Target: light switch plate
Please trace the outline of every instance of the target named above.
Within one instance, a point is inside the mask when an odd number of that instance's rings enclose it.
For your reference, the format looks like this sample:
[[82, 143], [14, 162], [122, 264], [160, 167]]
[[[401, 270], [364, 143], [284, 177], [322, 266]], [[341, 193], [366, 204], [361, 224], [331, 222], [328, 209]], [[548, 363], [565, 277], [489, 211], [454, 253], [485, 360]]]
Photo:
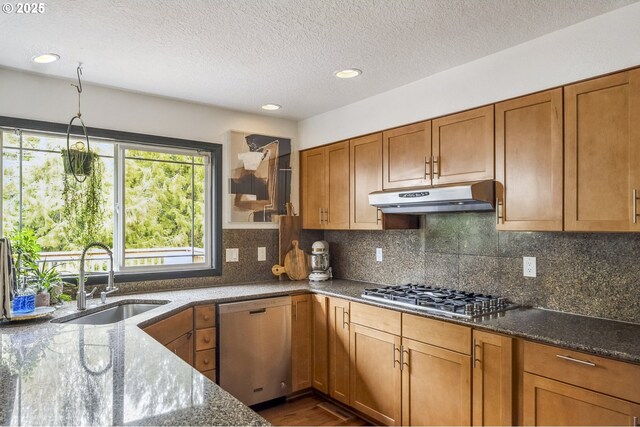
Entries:
[[536, 267], [536, 257], [523, 257], [523, 273], [524, 277], [535, 277], [537, 276]]
[[260, 261], [266, 261], [266, 247], [258, 247], [257, 254], [257, 260]]
[[226, 251], [226, 262], [238, 262], [239, 260], [239, 252], [238, 248], [227, 248]]
[[383, 261], [382, 248], [376, 248], [376, 260], [377, 262], [381, 262]]

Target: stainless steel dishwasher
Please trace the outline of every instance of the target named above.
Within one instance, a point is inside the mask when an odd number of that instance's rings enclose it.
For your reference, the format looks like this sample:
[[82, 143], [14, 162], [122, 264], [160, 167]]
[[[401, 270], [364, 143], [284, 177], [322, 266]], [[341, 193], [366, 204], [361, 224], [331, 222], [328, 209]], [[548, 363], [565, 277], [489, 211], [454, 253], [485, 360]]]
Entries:
[[219, 378], [221, 387], [248, 406], [291, 394], [291, 298], [287, 296], [274, 298], [246, 301], [219, 305]]

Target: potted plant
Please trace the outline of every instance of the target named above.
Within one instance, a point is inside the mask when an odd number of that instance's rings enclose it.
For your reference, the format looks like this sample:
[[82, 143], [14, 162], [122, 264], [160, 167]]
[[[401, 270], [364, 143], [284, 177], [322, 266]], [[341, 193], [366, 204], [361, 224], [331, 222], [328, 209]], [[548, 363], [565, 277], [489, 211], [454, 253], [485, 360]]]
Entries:
[[71, 298], [63, 293], [65, 283], [71, 285], [63, 281], [57, 270], [57, 265], [46, 266], [46, 263], [32, 263], [29, 267], [29, 283], [36, 293], [36, 307], [52, 305], [71, 300]]
[[85, 150], [84, 144], [79, 141], [72, 148], [60, 150], [63, 158], [64, 170], [66, 174], [74, 174], [78, 176], [87, 176], [92, 173], [94, 164], [99, 155], [89, 150]]
[[67, 233], [71, 240], [79, 246], [83, 246], [97, 239], [104, 223], [104, 193], [103, 189], [104, 175], [104, 165], [97, 154], [91, 153], [91, 168], [90, 172], [83, 181], [78, 181], [71, 173], [65, 173], [63, 177], [63, 208], [62, 213]]

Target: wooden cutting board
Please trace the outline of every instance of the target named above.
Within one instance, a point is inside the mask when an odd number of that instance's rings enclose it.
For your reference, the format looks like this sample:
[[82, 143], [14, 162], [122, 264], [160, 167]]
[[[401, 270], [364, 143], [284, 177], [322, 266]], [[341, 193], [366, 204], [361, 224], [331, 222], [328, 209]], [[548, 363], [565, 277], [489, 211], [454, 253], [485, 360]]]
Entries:
[[309, 264], [307, 261], [307, 255], [298, 247], [298, 240], [293, 240], [292, 243], [293, 248], [286, 255], [284, 261], [284, 268], [287, 275], [291, 280], [303, 280], [307, 278], [310, 272]]

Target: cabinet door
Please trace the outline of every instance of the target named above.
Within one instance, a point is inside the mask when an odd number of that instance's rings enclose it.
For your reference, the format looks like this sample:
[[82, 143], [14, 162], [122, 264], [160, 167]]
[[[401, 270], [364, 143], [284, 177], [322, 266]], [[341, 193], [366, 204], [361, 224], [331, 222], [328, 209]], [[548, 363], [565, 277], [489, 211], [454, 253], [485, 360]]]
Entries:
[[326, 394], [329, 392], [328, 379], [328, 298], [322, 295], [314, 294], [312, 297], [312, 315], [313, 313], [312, 328], [313, 359], [312, 368], [312, 387]]
[[382, 134], [378, 133], [351, 140], [350, 145], [350, 205], [350, 229], [382, 229], [381, 211], [369, 204], [369, 193], [382, 190]]
[[328, 183], [324, 217], [324, 229], [349, 229], [349, 201], [350, 197], [349, 192], [349, 142], [345, 141], [340, 143], [332, 144], [326, 147], [326, 178]]
[[323, 212], [325, 201], [327, 182], [325, 172], [325, 147], [314, 149], [301, 152], [301, 207], [302, 227], [306, 229], [321, 229], [323, 226]]
[[194, 353], [193, 340], [193, 332], [189, 332], [166, 344], [166, 347], [171, 351], [190, 365], [193, 365], [193, 357]]
[[565, 231], [637, 231], [639, 227], [634, 216], [637, 207], [633, 192], [640, 190], [640, 70], [633, 70], [572, 85], [565, 87]]
[[489, 179], [494, 179], [494, 109], [492, 105], [433, 120], [432, 128], [433, 162], [433, 185], [455, 183], [470, 182]]
[[386, 425], [401, 425], [401, 383], [402, 379], [400, 358], [401, 354], [401, 340], [399, 336], [351, 323], [350, 351], [351, 363], [350, 386], [350, 405], [357, 410], [377, 421]]
[[350, 370], [349, 349], [349, 301], [331, 297], [329, 303], [329, 395], [335, 399], [345, 404], [349, 404], [349, 374]]
[[640, 416], [640, 405], [618, 399], [592, 391], [524, 372], [523, 420], [524, 425], [537, 426], [555, 426], [559, 425], [568, 426], [632, 426]]
[[300, 295], [292, 296], [292, 340], [291, 344], [292, 352], [291, 358], [292, 370], [292, 392], [310, 388], [312, 383], [312, 302], [310, 293], [305, 295]]
[[474, 347], [472, 364], [473, 368], [473, 426], [510, 426], [514, 424], [513, 415], [513, 396], [512, 387], [513, 373], [512, 338], [480, 331], [473, 331], [473, 343]]
[[495, 108], [496, 154], [496, 180], [502, 184], [502, 195], [497, 206], [499, 218], [497, 225], [497, 230], [557, 231], [561, 231], [563, 226], [563, 123], [562, 88], [548, 91], [496, 104]]
[[403, 425], [434, 425], [467, 426], [471, 424], [471, 357], [458, 353], [415, 341], [403, 338], [402, 343], [404, 355], [404, 363], [402, 375], [402, 419]]
[[383, 188], [387, 189], [429, 185], [431, 184], [431, 121], [423, 122], [390, 130], [383, 133]]

